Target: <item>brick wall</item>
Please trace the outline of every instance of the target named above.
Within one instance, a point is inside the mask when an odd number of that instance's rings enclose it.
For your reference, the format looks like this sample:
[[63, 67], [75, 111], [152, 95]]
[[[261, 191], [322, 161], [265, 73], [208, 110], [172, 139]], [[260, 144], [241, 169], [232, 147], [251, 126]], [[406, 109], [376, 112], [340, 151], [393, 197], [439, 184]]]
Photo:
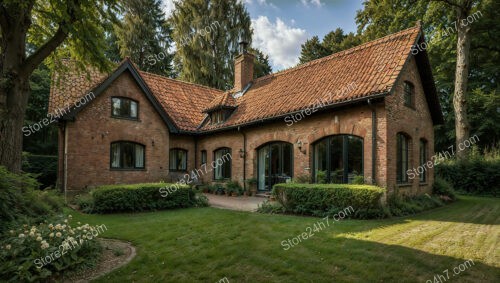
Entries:
[[[290, 142], [293, 146], [293, 175], [311, 174], [313, 143], [329, 135], [343, 134], [357, 135], [363, 139], [364, 153], [363, 168], [365, 181], [372, 181], [372, 110], [369, 105], [365, 104], [306, 115], [299, 121], [290, 126], [284, 119], [231, 131], [207, 134], [201, 136], [169, 134], [165, 124], [141, 91], [130, 74], [126, 73], [121, 76], [105, 91], [78, 114], [75, 122], [68, 122], [68, 190], [78, 190], [104, 184], [151, 182], [163, 180], [174, 182], [193, 169], [204, 169], [198, 173], [202, 182], [214, 182], [212, 165], [215, 150], [222, 147], [231, 148], [232, 159], [231, 178], [243, 184], [243, 169], [245, 165], [246, 179], [257, 177], [257, 149], [267, 143], [277, 141]], [[419, 138], [425, 138], [428, 142], [428, 158], [434, 154], [434, 139], [432, 122], [416, 67], [415, 61], [410, 59], [395, 87], [394, 92], [383, 101], [375, 104], [377, 116], [376, 172], [375, 179], [377, 184], [388, 188], [391, 192], [396, 190], [404, 194], [416, 194], [430, 191], [433, 180], [433, 170], [427, 171], [427, 182], [421, 185], [417, 177], [404, 185], [396, 185], [396, 134], [401, 131], [412, 137], [409, 168], [417, 167], [419, 159]], [[119, 140], [133, 141], [145, 145], [146, 158], [144, 170], [130, 171], [110, 170], [110, 143]], [[139, 102], [139, 121], [111, 118], [111, 96], [120, 96], [129, 97]], [[170, 148], [181, 148], [188, 151], [188, 172], [169, 172], [169, 152]], [[415, 85], [415, 110], [403, 105], [403, 83], [406, 79]], [[207, 167], [201, 167], [201, 150], [207, 150]], [[64, 157], [62, 146], [59, 153], [61, 166]], [[245, 151], [245, 159], [240, 156], [240, 149]], [[60, 142], [65, 135], [60, 132]], [[244, 134], [248, 145], [244, 146]], [[60, 169], [59, 176], [64, 173]], [[302, 145], [299, 150], [299, 140]], [[195, 147], [197, 154], [195, 162]]]
[[[431, 192], [434, 176], [434, 170], [430, 169], [427, 173], [427, 181], [421, 184], [418, 177], [411, 179], [405, 184], [397, 184], [396, 179], [397, 170], [396, 166], [397, 142], [396, 135], [400, 132], [407, 134], [410, 138], [409, 149], [409, 169], [416, 168], [419, 166], [419, 140], [423, 138], [427, 141], [428, 154], [426, 159], [429, 160], [434, 153], [434, 135], [433, 124], [422, 86], [416, 63], [413, 56], [407, 63], [402, 73], [395, 86], [394, 93], [386, 98], [387, 136], [387, 183], [389, 192], [397, 191], [401, 194], [412, 195]], [[415, 86], [414, 109], [404, 105], [404, 81], [410, 81]]]
[[[150, 182], [167, 178], [168, 172], [168, 164], [169, 134], [164, 123], [135, 82], [130, 73], [125, 73], [118, 78], [102, 93], [91, 101], [77, 116], [75, 121], [67, 123], [68, 139], [68, 190], [79, 190], [105, 184]], [[118, 140], [125, 140], [139, 143], [145, 145], [145, 170], [127, 171], [114, 170], [110, 169], [110, 143]], [[111, 96], [121, 96], [131, 98], [139, 102], [139, 121], [111, 118]], [[62, 147], [58, 158], [63, 159]], [[62, 132], [59, 139], [63, 138]]]

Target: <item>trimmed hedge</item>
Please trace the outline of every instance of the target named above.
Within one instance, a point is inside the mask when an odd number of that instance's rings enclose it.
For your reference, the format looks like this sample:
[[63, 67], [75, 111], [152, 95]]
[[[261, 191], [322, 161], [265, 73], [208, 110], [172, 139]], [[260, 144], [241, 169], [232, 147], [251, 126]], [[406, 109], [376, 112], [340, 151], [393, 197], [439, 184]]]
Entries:
[[500, 159], [486, 159], [478, 157], [474, 157], [466, 160], [454, 160], [449, 162], [441, 163], [436, 166], [436, 174], [449, 182], [456, 191], [462, 193], [476, 195], [491, 196], [500, 197]]
[[385, 192], [385, 189], [370, 185], [334, 184], [307, 184], [290, 183], [286, 184], [276, 184], [273, 189], [273, 194], [278, 202], [283, 206], [285, 212], [289, 213], [320, 216], [322, 217], [334, 214], [350, 206], [354, 208], [354, 214], [348, 216], [354, 218], [377, 218], [384, 217], [386, 213], [381, 203], [381, 199]]
[[[196, 206], [198, 202], [195, 191], [190, 186], [184, 185], [178, 185], [163, 183], [148, 183], [150, 184], [118, 185], [101, 186], [91, 191], [93, 203], [90, 204], [92, 208], [86, 208], [87, 212], [98, 213], [123, 212], [130, 212], [154, 210], [180, 208]], [[169, 186], [177, 186], [177, 190], [171, 190], [164, 198], [160, 192], [160, 188], [166, 188], [162, 191], [166, 191]]]

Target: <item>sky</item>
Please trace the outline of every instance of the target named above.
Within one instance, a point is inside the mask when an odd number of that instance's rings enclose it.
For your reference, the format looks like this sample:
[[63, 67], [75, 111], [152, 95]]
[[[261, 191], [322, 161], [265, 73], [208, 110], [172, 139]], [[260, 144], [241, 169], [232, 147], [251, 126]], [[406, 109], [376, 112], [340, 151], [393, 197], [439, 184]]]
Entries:
[[[295, 66], [299, 61], [301, 46], [306, 40], [316, 35], [322, 39], [325, 34], [339, 27], [346, 32], [356, 32], [356, 26], [355, 19], [356, 11], [362, 9], [362, 0], [241, 0], [245, 5], [250, 15], [254, 32], [252, 45], [268, 55], [274, 72]], [[163, 0], [165, 13], [169, 16], [175, 7], [172, 0]]]

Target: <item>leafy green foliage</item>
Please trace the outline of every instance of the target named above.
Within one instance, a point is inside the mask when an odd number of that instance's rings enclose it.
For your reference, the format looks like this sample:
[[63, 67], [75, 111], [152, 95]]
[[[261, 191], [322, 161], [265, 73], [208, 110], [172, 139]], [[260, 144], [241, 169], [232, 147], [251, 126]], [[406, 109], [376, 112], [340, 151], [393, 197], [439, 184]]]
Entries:
[[51, 187], [55, 187], [57, 178], [58, 158], [57, 156], [37, 155], [26, 153], [23, 156], [23, 162], [22, 169], [24, 172], [36, 174], [36, 180], [40, 183], [42, 188]]
[[269, 62], [269, 56], [264, 54], [263, 52], [258, 49], [254, 48], [249, 48], [249, 52], [253, 54], [255, 56], [254, 63], [254, 79], [270, 74], [272, 72], [272, 68]]
[[125, 15], [122, 22], [114, 27], [118, 44], [122, 58], [129, 56], [133, 62], [137, 64], [141, 70], [168, 76], [172, 75], [172, 55], [167, 53], [172, 41], [170, 35], [171, 31], [161, 7], [161, 1], [157, 0], [126, 0], [123, 4], [125, 11]]
[[399, 196], [396, 194], [392, 194], [389, 198], [387, 203], [386, 212], [388, 216], [393, 216], [397, 217], [415, 214], [426, 210], [442, 206], [443, 204], [441, 200], [434, 196], [431, 196], [427, 194], [422, 195], [413, 197]]
[[257, 212], [261, 213], [274, 214], [278, 214], [285, 213], [285, 210], [281, 204], [274, 202], [266, 201], [264, 202], [258, 206], [257, 211]]
[[327, 56], [334, 53], [342, 51], [361, 44], [361, 38], [353, 33], [345, 34], [343, 30], [338, 28], [334, 31], [332, 31], [325, 35], [322, 42], [321, 42], [317, 36], [315, 36], [305, 42], [301, 47], [302, 47], [300, 59], [300, 63], [304, 63]]
[[172, 37], [176, 44], [177, 51], [174, 59], [178, 66], [180, 79], [220, 89], [231, 89], [234, 78], [234, 59], [238, 52], [239, 47], [238, 43], [242, 38], [251, 44], [251, 38], [250, 17], [243, 3], [237, 0], [187, 0], [175, 2], [176, 7], [170, 19], [173, 30]]
[[41, 191], [37, 190], [39, 184], [30, 174], [15, 174], [8, 171], [3, 167], [0, 167], [0, 233], [9, 227], [14, 221], [25, 220], [30, 218], [34, 221], [39, 221], [44, 219], [44, 217], [49, 216], [61, 211], [63, 206], [63, 201], [55, 192], [49, 191]]
[[331, 184], [302, 184], [290, 183], [288, 184], [276, 184], [273, 188], [272, 194], [276, 197], [276, 199], [283, 207], [285, 211], [290, 213], [322, 216], [329, 215], [351, 206], [354, 208], [354, 213], [349, 217], [362, 218], [377, 217], [383, 215], [381, 199], [385, 192], [385, 189], [369, 185]]
[[91, 226], [87, 224], [74, 227], [70, 226], [70, 219], [51, 219], [55, 224], [46, 221], [30, 228], [28, 224], [20, 225], [1, 236], [0, 244], [0, 277], [10, 282], [39, 282], [65, 274], [69, 272], [95, 266], [101, 254], [101, 246], [94, 238], [105, 230], [101, 227]]
[[468, 159], [452, 160], [438, 164], [435, 168], [437, 177], [439, 176], [448, 181], [457, 192], [462, 193], [476, 195], [500, 196], [500, 155], [493, 156], [492, 158], [486, 158], [485, 156], [477, 154], [478, 155], [471, 155]]
[[[151, 183], [149, 184], [117, 185], [101, 186], [91, 191], [93, 202], [87, 200], [85, 205], [87, 206], [86, 211], [94, 213], [104, 213], [117, 212], [158, 210], [165, 209], [192, 207], [198, 203], [196, 194], [192, 188], [186, 185], [178, 185], [163, 183]], [[160, 188], [164, 192], [169, 192], [163, 198]], [[87, 207], [93, 204], [93, 208]]]
[[456, 200], [456, 195], [450, 183], [440, 177], [436, 177], [434, 181], [432, 191], [434, 195], [441, 196], [445, 196], [450, 198], [450, 200]]

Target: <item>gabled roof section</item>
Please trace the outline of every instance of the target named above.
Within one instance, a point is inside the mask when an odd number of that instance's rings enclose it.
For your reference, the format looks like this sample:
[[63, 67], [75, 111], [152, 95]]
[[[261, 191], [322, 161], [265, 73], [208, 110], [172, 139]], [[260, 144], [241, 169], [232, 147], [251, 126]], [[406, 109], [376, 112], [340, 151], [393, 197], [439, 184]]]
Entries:
[[[389, 95], [411, 53], [411, 48], [420, 37], [421, 31], [420, 25], [413, 27], [329, 56], [280, 72], [256, 79], [248, 91], [241, 97], [237, 99], [238, 107], [226, 122], [216, 125], [206, 124], [200, 130], [208, 131], [231, 127], [242, 126], [270, 119], [283, 118], [290, 114], [320, 105], [324, 108], [358, 102], [371, 98]], [[437, 103], [437, 107], [429, 106], [433, 114], [434, 123], [439, 123], [440, 110], [436, 92], [430, 87], [426, 89], [426, 96], [437, 99], [428, 99], [429, 104]], [[420, 65], [419, 70], [428, 83], [432, 81], [432, 77], [429, 66]]]
[[185, 131], [189, 132], [196, 131], [197, 127], [201, 124], [205, 116], [203, 113], [204, 108], [217, 96], [222, 94], [223, 91], [195, 84], [172, 79], [157, 75], [145, 72], [139, 72], [165, 110], [172, 118], [181, 131]]
[[237, 107], [237, 103], [236, 100], [231, 92], [224, 92], [226, 93], [219, 94], [209, 103], [203, 111], [205, 113], [206, 113], [219, 109], [233, 109]]
[[[117, 78], [126, 71], [130, 72], [133, 77], [141, 89], [165, 122], [171, 132], [188, 131], [195, 131], [205, 116], [202, 112], [204, 108], [217, 94], [221, 94], [222, 91], [194, 84], [171, 79], [145, 72], [139, 71], [129, 59], [125, 59], [119, 65], [111, 74], [103, 74], [94, 69], [90, 69], [89, 73], [91, 74], [89, 78], [82, 74], [75, 71], [75, 64], [69, 59], [66, 63], [69, 70], [62, 76], [55, 72], [52, 80], [51, 93], [49, 101], [49, 113], [55, 113], [57, 109], [62, 110], [90, 92], [97, 96], [101, 93]], [[71, 107], [69, 112], [60, 117], [62, 119], [73, 119], [78, 112], [90, 103], [79, 107]], [[57, 85], [57, 79], [61, 79]]]

